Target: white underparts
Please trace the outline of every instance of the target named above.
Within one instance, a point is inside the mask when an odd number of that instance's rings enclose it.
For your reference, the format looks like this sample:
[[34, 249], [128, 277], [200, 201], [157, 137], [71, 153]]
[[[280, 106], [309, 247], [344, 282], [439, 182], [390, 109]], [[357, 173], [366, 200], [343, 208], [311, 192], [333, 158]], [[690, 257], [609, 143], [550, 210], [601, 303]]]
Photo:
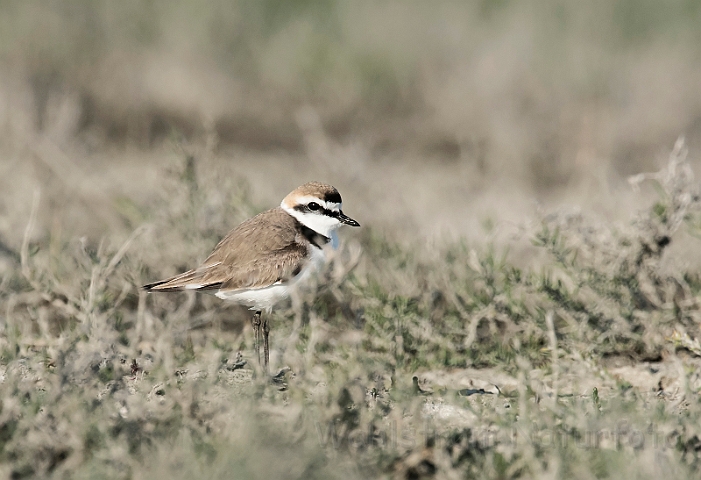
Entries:
[[275, 304], [289, 296], [290, 292], [290, 285], [275, 284], [268, 287], [256, 289], [238, 290], [219, 290], [214, 294], [221, 299], [250, 307], [253, 310], [264, 310], [269, 313]]
[[218, 298], [250, 307], [253, 310], [264, 310], [269, 313], [275, 304], [289, 296], [293, 289], [297, 288], [307, 282], [311, 276], [320, 269], [325, 261], [326, 257], [324, 250], [310, 244], [309, 247], [309, 260], [298, 274], [288, 282], [284, 283], [276, 283], [267, 287], [252, 289], [224, 290], [219, 290], [215, 294]]

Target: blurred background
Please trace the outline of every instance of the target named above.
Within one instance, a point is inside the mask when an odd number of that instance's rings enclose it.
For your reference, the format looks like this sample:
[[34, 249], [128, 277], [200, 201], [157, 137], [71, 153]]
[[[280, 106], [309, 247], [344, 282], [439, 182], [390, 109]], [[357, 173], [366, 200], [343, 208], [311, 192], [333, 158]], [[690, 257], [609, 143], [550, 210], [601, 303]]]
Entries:
[[37, 236], [125, 236], [149, 217], [149, 205], [164, 195], [163, 183], [169, 172], [189, 172], [208, 178], [206, 189], [225, 189], [224, 178], [243, 182], [256, 205], [271, 208], [296, 185], [315, 178], [335, 184], [344, 196], [344, 210], [363, 224], [398, 237], [425, 239], [466, 237], [477, 242], [502, 231], [518, 233], [518, 224], [544, 207], [568, 205], [590, 209], [612, 218], [631, 215], [647, 197], [632, 191], [625, 180], [630, 174], [659, 170], [678, 135], [685, 135], [693, 164], [698, 165], [701, 140], [701, 3], [695, 0], [610, 0], [593, 2], [489, 0], [466, 2], [353, 2], [336, 0], [258, 1], [7, 1], [0, 3], [0, 238], [3, 251], [18, 251], [37, 187], [41, 193]]
[[[243, 478], [378, 478], [501, 478], [687, 478], [701, 469], [701, 302], [701, 251], [698, 189], [685, 161], [701, 174], [701, 0], [475, 0], [471, 1], [211, 0], [0, 0], [0, 478], [228, 478], [233, 470]], [[345, 212], [364, 227], [341, 232], [344, 244], [315, 287], [273, 313], [271, 369], [285, 385], [254, 374], [250, 312], [201, 294], [148, 295], [137, 287], [195, 267], [227, 231], [254, 213], [277, 205], [290, 190], [311, 179], [332, 183], [342, 192]], [[665, 175], [634, 190], [629, 177], [668, 166]], [[424, 437], [402, 445], [405, 431]]]

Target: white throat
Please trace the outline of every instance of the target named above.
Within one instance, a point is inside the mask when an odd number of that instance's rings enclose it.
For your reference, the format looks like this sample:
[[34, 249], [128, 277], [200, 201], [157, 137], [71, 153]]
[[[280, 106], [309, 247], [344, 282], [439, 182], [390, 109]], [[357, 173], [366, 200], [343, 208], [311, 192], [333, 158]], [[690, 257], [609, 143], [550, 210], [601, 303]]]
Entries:
[[281, 208], [296, 219], [303, 225], [328, 238], [329, 238], [334, 249], [338, 247], [338, 239], [336, 231], [342, 224], [336, 219], [328, 216], [311, 213], [305, 213], [286, 206], [283, 201], [281, 204]]

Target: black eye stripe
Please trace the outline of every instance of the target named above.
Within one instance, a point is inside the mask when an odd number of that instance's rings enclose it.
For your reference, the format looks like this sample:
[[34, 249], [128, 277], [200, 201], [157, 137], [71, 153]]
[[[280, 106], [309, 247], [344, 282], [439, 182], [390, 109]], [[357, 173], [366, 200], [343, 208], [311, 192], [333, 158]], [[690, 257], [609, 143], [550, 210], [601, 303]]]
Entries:
[[327, 216], [334, 217], [338, 216], [338, 213], [328, 209], [324, 208], [321, 208], [314, 213], [316, 213]]
[[[339, 218], [340, 212], [321, 207], [320, 205], [316, 204], [316, 202], [312, 202], [306, 205], [302, 204], [296, 205], [294, 209], [301, 212], [309, 212], [334, 218]], [[309, 208], [313, 204], [317, 205], [318, 208]]]

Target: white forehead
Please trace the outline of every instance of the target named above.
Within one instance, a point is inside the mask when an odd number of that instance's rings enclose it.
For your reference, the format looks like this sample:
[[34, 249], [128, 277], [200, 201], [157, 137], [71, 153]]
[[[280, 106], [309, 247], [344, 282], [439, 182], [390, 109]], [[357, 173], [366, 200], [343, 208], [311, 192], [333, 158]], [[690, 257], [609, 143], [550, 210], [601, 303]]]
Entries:
[[327, 202], [315, 196], [311, 195], [293, 195], [285, 198], [282, 203], [283, 207], [293, 208], [297, 205], [305, 205], [313, 202], [317, 203], [324, 208], [334, 211], [339, 211], [342, 205], [341, 203], [331, 202]]

